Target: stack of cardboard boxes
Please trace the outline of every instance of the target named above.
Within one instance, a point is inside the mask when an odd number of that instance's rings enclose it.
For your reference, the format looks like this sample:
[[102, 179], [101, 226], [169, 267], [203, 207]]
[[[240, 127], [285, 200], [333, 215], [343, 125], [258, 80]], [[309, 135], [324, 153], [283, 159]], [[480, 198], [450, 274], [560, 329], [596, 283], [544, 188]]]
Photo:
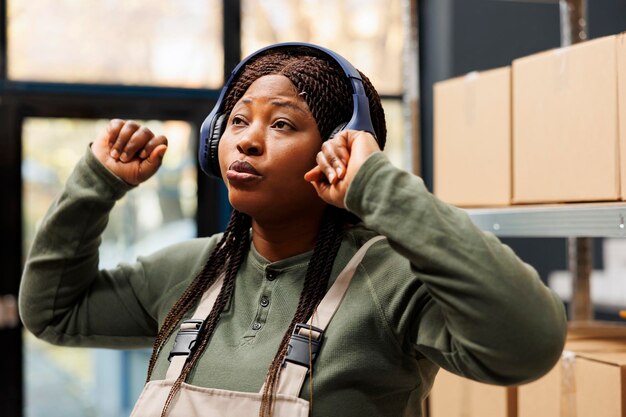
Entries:
[[566, 346], [560, 361], [549, 373], [535, 382], [515, 387], [501, 387], [483, 384], [459, 377], [442, 370], [438, 375], [429, 398], [429, 417], [626, 417], [626, 329], [622, 326], [593, 324], [588, 326], [571, 328]]
[[434, 193], [443, 200], [462, 207], [490, 207], [514, 204], [613, 201], [626, 199], [626, 33], [598, 39], [517, 59], [508, 67], [476, 73], [438, 83], [434, 87], [435, 129], [434, 146]]
[[[442, 200], [461, 207], [493, 207], [526, 204], [626, 201], [626, 33], [516, 59], [511, 66], [467, 75], [435, 84], [434, 192]], [[597, 324], [584, 327], [571, 327], [563, 357], [552, 371], [537, 381], [517, 387], [498, 387], [470, 381], [440, 370], [428, 403], [430, 417], [626, 417], [626, 326], [605, 326]]]

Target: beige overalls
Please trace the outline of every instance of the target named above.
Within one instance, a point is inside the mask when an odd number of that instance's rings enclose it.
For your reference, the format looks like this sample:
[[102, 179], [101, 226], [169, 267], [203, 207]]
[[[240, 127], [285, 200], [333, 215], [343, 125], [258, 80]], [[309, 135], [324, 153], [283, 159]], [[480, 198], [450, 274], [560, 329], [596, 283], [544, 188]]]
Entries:
[[[288, 353], [280, 373], [273, 414], [274, 417], [307, 417], [309, 413], [309, 402], [298, 397], [309, 368], [310, 357], [316, 358], [323, 332], [335, 313], [345, 294], [356, 269], [369, 248], [384, 236], [377, 236], [365, 243], [357, 252], [337, 278], [306, 325], [302, 324], [296, 325], [289, 344]], [[192, 318], [182, 323], [172, 352], [170, 365], [164, 380], [154, 380], [147, 383], [134, 408], [131, 417], [159, 417], [171, 388], [181, 372], [202, 322], [211, 311], [224, 281], [222, 276], [204, 294]], [[194, 386], [184, 382], [168, 409], [167, 417], [258, 417], [264, 386], [258, 393], [240, 392]], [[185, 354], [174, 354], [176, 350]]]

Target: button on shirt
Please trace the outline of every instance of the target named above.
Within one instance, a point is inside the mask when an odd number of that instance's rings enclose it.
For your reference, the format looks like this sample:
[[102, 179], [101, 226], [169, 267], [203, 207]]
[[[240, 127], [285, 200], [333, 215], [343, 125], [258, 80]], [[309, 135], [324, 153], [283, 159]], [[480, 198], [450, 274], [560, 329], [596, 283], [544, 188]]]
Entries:
[[270, 281], [274, 281], [277, 277], [278, 276], [278, 272], [271, 269], [267, 269], [266, 272], [266, 279]]
[[268, 307], [269, 305], [269, 298], [266, 296], [262, 296], [260, 302], [261, 307]]

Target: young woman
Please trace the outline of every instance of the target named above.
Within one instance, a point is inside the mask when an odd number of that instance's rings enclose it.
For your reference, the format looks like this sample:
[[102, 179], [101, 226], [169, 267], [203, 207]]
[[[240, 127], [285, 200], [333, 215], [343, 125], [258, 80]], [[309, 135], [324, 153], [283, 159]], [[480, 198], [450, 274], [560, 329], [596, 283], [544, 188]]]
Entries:
[[[26, 263], [20, 296], [21, 315], [28, 330], [49, 342], [71, 346], [136, 347], [154, 344], [146, 388], [135, 408], [134, 415], [206, 416], [420, 416], [420, 404], [428, 393], [439, 367], [476, 380], [499, 384], [516, 384], [536, 379], [553, 367], [562, 349], [567, 326], [563, 306], [557, 296], [542, 284], [536, 272], [491, 234], [480, 231], [463, 211], [441, 202], [428, 192], [420, 178], [394, 167], [381, 151], [386, 139], [385, 119], [378, 93], [364, 75], [361, 87], [354, 87], [336, 60], [312, 46], [270, 48], [248, 60], [225, 90], [223, 132], [218, 131], [217, 168], [225, 182], [234, 211], [225, 233], [179, 244], [111, 270], [98, 270], [98, 244], [114, 201], [155, 173], [167, 148], [167, 140], [131, 121], [113, 120], [75, 168], [64, 190], [43, 220]], [[352, 119], [357, 88], [365, 89], [373, 133], [346, 129], [333, 136], [335, 128]]]

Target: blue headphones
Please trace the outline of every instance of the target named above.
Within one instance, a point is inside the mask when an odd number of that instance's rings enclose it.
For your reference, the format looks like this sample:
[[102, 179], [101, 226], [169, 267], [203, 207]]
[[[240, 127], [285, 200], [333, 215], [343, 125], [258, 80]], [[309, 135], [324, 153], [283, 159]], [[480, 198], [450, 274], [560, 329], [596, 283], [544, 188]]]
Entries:
[[316, 45], [305, 43], [290, 42], [271, 45], [263, 48], [250, 55], [239, 63], [232, 72], [222, 89], [218, 99], [213, 109], [205, 119], [200, 130], [199, 163], [203, 172], [210, 176], [222, 178], [218, 156], [218, 147], [220, 139], [226, 127], [227, 121], [224, 111], [224, 100], [232, 82], [236, 79], [247, 63], [252, 59], [270, 50], [310, 48], [330, 58], [340, 66], [349, 80], [353, 90], [353, 112], [350, 120], [334, 129], [332, 136], [342, 130], [350, 129], [367, 131], [375, 136], [369, 110], [369, 104], [360, 74], [347, 60], [331, 50]]

